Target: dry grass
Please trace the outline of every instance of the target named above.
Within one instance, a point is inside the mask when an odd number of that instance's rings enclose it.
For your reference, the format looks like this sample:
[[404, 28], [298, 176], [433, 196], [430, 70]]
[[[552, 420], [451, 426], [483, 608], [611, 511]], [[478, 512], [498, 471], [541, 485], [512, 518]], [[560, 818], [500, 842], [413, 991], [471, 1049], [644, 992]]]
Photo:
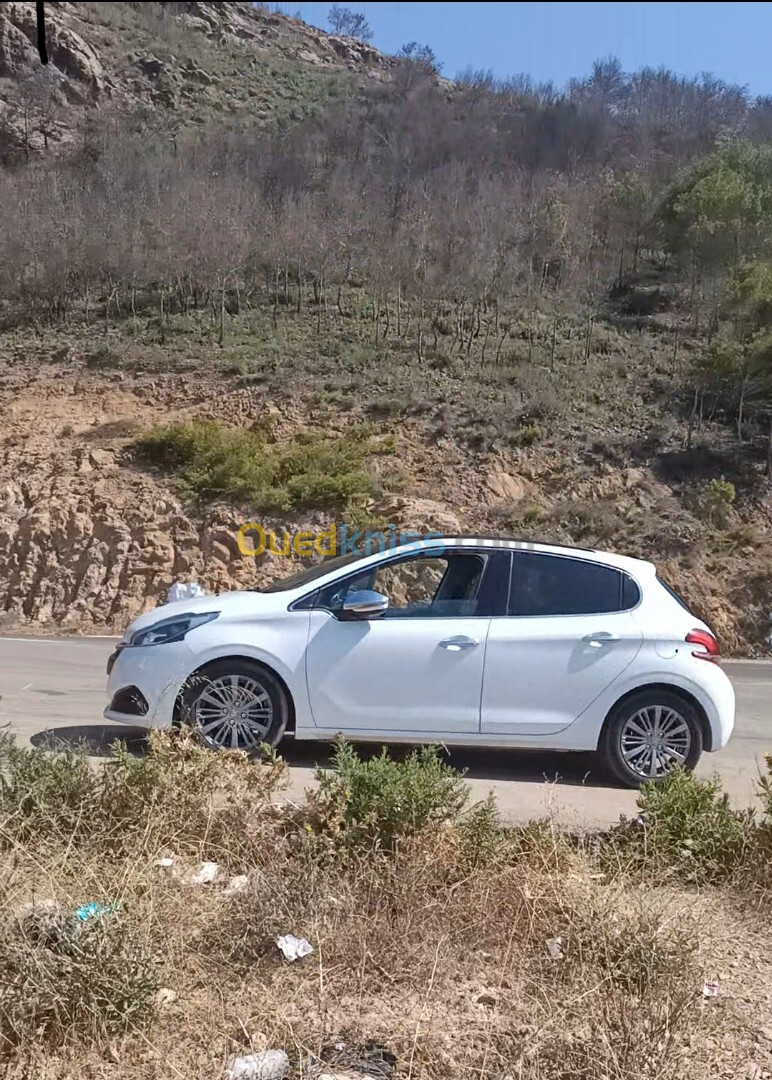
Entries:
[[[714, 975], [713, 942], [703, 933], [710, 902], [698, 894], [646, 881], [646, 873], [599, 859], [593, 844], [580, 845], [545, 822], [514, 830], [502, 828], [490, 803], [459, 814], [457, 802], [396, 834], [383, 846], [372, 831], [374, 795], [368, 794], [369, 831], [341, 844], [340, 804], [331, 800], [336, 829], [326, 830], [323, 810], [280, 810], [269, 801], [282, 776], [279, 763], [206, 753], [188, 741], [154, 739], [149, 755], [129, 765], [122, 754], [89, 784], [78, 781], [92, 827], [72, 828], [74, 800], [43, 799], [41, 751], [34, 754], [35, 829], [19, 829], [19, 793], [8, 786], [20, 770], [5, 757], [0, 829], [4, 842], [0, 945], [0, 1053], [8, 1077], [219, 1077], [229, 1054], [267, 1047], [284, 1047], [297, 1077], [315, 1076], [320, 1065], [397, 1078], [521, 1078], [541, 1080], [705, 1077], [723, 1053], [743, 1053], [743, 1035], [734, 1013], [702, 999], [702, 982]], [[275, 944], [277, 933], [308, 937], [316, 951], [298, 963], [286, 964]], [[185, 872], [204, 857], [220, 862], [223, 875], [207, 886], [187, 884]], [[75, 910], [91, 900], [110, 906], [83, 921]], [[245, 890], [228, 896], [228, 875], [248, 874]], [[166, 854], [176, 856], [172, 870], [155, 865]]]

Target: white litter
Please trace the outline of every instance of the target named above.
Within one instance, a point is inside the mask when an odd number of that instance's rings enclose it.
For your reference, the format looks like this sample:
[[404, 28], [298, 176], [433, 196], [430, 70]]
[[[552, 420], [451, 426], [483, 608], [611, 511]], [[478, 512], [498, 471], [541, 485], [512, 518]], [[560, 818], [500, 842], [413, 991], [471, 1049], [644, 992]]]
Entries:
[[277, 937], [276, 943], [286, 960], [291, 962], [304, 957], [310, 954], [314, 951], [312, 945], [305, 939], [300, 939], [290, 934]]
[[268, 1050], [248, 1055], [233, 1057], [228, 1061], [225, 1072], [225, 1080], [283, 1080], [289, 1069], [289, 1060], [287, 1054], [282, 1050]]
[[171, 857], [164, 857], [156, 860], [155, 865], [160, 868], [167, 869], [172, 867], [174, 863], [174, 859]]
[[199, 584], [194, 582], [188, 583], [182, 583], [178, 582], [171, 585], [167, 591], [166, 596], [166, 603], [197, 598], [206, 595], [205, 591]]
[[249, 883], [249, 879], [247, 875], [237, 875], [230, 878], [223, 892], [223, 896], [230, 896], [240, 892], [246, 889]]
[[560, 936], [552, 938], [546, 940], [546, 946], [549, 956], [553, 960], [558, 960], [563, 959], [564, 955], [562, 945], [562, 938]]
[[718, 996], [720, 992], [720, 985], [718, 980], [712, 980], [710, 981], [706, 981], [702, 989], [702, 993], [703, 997], [708, 998]]
[[219, 866], [217, 862], [203, 861], [197, 870], [189, 876], [188, 882], [193, 885], [201, 885], [213, 882], [217, 876], [219, 870]]

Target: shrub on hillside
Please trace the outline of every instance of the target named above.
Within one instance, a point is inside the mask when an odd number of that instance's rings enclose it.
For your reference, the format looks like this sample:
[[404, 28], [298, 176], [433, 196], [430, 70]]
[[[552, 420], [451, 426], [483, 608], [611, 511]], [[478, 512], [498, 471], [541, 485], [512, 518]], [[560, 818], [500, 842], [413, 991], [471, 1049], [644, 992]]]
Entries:
[[172, 424], [152, 430], [133, 444], [138, 459], [176, 474], [186, 489], [199, 498], [227, 497], [252, 503], [255, 507], [287, 510], [297, 507], [325, 507], [361, 502], [373, 492], [373, 482], [365, 467], [368, 455], [375, 452], [367, 429], [352, 430], [343, 438], [305, 432], [283, 442], [270, 442], [263, 431], [227, 428], [214, 421], [203, 420]]

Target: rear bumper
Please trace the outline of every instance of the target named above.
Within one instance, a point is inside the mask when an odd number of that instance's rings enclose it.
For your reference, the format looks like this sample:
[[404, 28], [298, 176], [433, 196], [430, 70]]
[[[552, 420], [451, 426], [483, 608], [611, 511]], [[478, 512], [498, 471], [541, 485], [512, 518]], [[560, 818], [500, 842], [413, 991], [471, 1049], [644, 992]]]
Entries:
[[706, 691], [699, 698], [707, 717], [711, 732], [711, 740], [710, 751], [716, 751], [722, 749], [727, 745], [734, 729], [736, 704], [734, 687], [725, 672], [718, 666], [704, 662], [710, 673], [706, 683]]
[[112, 655], [107, 688], [108, 704], [103, 714], [106, 719], [126, 724], [157, 728], [166, 728], [172, 725], [176, 699], [185, 680], [194, 665], [193, 653], [183, 641], [169, 644], [143, 647], [124, 647]]

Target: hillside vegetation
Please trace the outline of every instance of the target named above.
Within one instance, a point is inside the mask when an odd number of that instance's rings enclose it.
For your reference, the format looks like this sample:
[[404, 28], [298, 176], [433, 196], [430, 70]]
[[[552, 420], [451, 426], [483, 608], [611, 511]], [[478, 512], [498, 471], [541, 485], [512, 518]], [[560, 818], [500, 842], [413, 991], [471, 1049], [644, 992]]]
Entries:
[[[115, 85], [106, 98], [77, 110], [56, 102], [57, 123], [71, 126], [54, 147], [30, 105], [30, 138], [0, 173], [0, 203], [9, 210], [0, 241], [0, 310], [8, 438], [2, 450], [8, 483], [4, 524], [10, 555], [0, 563], [0, 603], [14, 619], [106, 626], [152, 601], [175, 574], [196, 574], [210, 586], [252, 582], [282, 570], [272, 560], [246, 567], [231, 539], [236, 522], [281, 508], [288, 526], [345, 511], [360, 518], [606, 546], [653, 558], [735, 651], [764, 649], [772, 615], [770, 543], [772, 442], [772, 105], [730, 85], [650, 70], [626, 74], [610, 59], [564, 89], [470, 73], [450, 84], [410, 56], [386, 60], [367, 46], [239, 5], [69, 5], [56, 18], [73, 18]], [[272, 481], [244, 488], [242, 469], [192, 493], [161, 454], [152, 463], [132, 449], [169, 422], [222, 424], [221, 444], [251, 427], [291, 463], [290, 440], [338, 439], [369, 425], [373, 453], [356, 461], [371, 474], [340, 491], [285, 478], [279, 502]], [[121, 18], [120, 51], [160, 57], [178, 96], [134, 89], [107, 30]], [[193, 69], [212, 73], [204, 102], [181, 90]], [[117, 493], [132, 484], [143, 512], [130, 521]], [[74, 558], [80, 570], [47, 587], [48, 576]], [[77, 476], [75, 506], [56, 478]], [[75, 522], [85, 513], [103, 524], [91, 529]], [[35, 505], [45, 491], [50, 522]], [[229, 68], [240, 48], [250, 62]], [[379, 435], [393, 452], [376, 453]]]

